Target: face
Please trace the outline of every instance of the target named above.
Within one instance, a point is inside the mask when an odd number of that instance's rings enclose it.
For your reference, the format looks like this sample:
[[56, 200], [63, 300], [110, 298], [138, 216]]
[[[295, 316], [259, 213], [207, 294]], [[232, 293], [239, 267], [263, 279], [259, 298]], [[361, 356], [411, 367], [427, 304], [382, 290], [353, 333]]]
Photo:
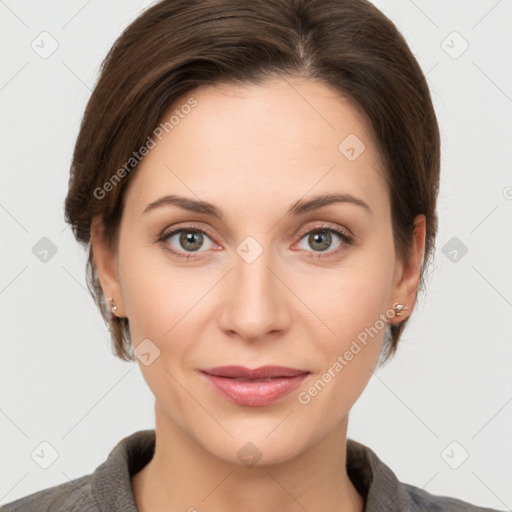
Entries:
[[[418, 279], [424, 231], [420, 231], [417, 257], [409, 267], [398, 261], [393, 243], [389, 196], [374, 140], [358, 111], [332, 89], [316, 81], [295, 79], [242, 87], [217, 86], [198, 89], [172, 107], [174, 111], [192, 97], [198, 102], [160, 139], [138, 166], [126, 193], [117, 252], [110, 255], [97, 239], [93, 246], [104, 294], [115, 297], [119, 316], [128, 317], [134, 349], [147, 354], [137, 361], [165, 422], [179, 427], [197, 444], [220, 459], [240, 464], [240, 450], [250, 441], [262, 455], [261, 463], [273, 464], [297, 456], [346, 423], [348, 412], [364, 389], [378, 360], [387, 321], [392, 324], [392, 306], [396, 301], [412, 306]], [[300, 370], [304, 375], [276, 378], [261, 384], [205, 375], [202, 370], [234, 365], [252, 369], [270, 365]], [[352, 200], [325, 202], [304, 206], [308, 201], [330, 195]], [[181, 205], [169, 200], [158, 203], [164, 196], [180, 196], [190, 201]], [[203, 201], [214, 207], [191, 208], [191, 201]]]

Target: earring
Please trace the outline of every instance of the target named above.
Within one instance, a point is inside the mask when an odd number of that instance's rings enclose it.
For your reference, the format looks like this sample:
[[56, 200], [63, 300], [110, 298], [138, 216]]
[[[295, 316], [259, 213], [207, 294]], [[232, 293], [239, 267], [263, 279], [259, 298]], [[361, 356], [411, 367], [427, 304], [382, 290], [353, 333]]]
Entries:
[[117, 306], [113, 298], [109, 297], [108, 299], [110, 308], [113, 313], [115, 313], [117, 310]]
[[402, 304], [398, 304], [394, 305], [396, 316], [401, 316], [401, 312], [405, 309], [408, 309], [408, 307]]

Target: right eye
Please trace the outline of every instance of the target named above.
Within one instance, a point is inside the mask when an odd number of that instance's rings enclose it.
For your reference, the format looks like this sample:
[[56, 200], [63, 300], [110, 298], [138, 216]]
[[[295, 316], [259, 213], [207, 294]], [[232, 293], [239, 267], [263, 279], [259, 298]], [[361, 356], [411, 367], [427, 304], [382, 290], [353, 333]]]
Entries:
[[[188, 227], [184, 226], [164, 233], [159, 239], [159, 241], [163, 242], [166, 250], [178, 258], [191, 259], [196, 259], [196, 254], [198, 253], [205, 252], [214, 245], [210, 235], [204, 230], [192, 226]], [[200, 250], [204, 244], [205, 240], [209, 240], [209, 244], [204, 252]]]

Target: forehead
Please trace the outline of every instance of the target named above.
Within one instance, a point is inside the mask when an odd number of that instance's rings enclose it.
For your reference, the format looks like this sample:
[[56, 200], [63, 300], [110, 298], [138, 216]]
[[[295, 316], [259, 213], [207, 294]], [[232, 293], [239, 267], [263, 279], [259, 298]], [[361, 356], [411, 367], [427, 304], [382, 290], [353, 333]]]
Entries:
[[[174, 115], [172, 124], [161, 135], [161, 140], [154, 137], [156, 144], [138, 166], [127, 193], [127, 201], [146, 204], [165, 192], [196, 196], [216, 204], [239, 201], [240, 206], [260, 203], [271, 195], [277, 203], [282, 198], [287, 204], [309, 192], [313, 194], [333, 190], [372, 198], [374, 202], [385, 201], [387, 193], [377, 149], [365, 119], [351, 103], [326, 84], [308, 79], [280, 79], [260, 85], [221, 85], [201, 87], [179, 98], [162, 118], [163, 124]], [[191, 97], [195, 102], [194, 108], [181, 108], [190, 103]]]

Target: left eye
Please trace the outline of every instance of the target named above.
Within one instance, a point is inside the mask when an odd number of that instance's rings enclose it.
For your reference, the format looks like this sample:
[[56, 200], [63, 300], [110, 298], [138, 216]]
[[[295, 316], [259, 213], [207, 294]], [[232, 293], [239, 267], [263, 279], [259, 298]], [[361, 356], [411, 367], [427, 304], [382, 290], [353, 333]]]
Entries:
[[[333, 228], [321, 228], [309, 232], [301, 239], [301, 243], [304, 239], [314, 250], [314, 252], [321, 252], [319, 253], [327, 252], [333, 241], [333, 234], [341, 241], [338, 246], [348, 245], [350, 242], [349, 236], [342, 232]], [[332, 252], [336, 252], [335, 248]]]

